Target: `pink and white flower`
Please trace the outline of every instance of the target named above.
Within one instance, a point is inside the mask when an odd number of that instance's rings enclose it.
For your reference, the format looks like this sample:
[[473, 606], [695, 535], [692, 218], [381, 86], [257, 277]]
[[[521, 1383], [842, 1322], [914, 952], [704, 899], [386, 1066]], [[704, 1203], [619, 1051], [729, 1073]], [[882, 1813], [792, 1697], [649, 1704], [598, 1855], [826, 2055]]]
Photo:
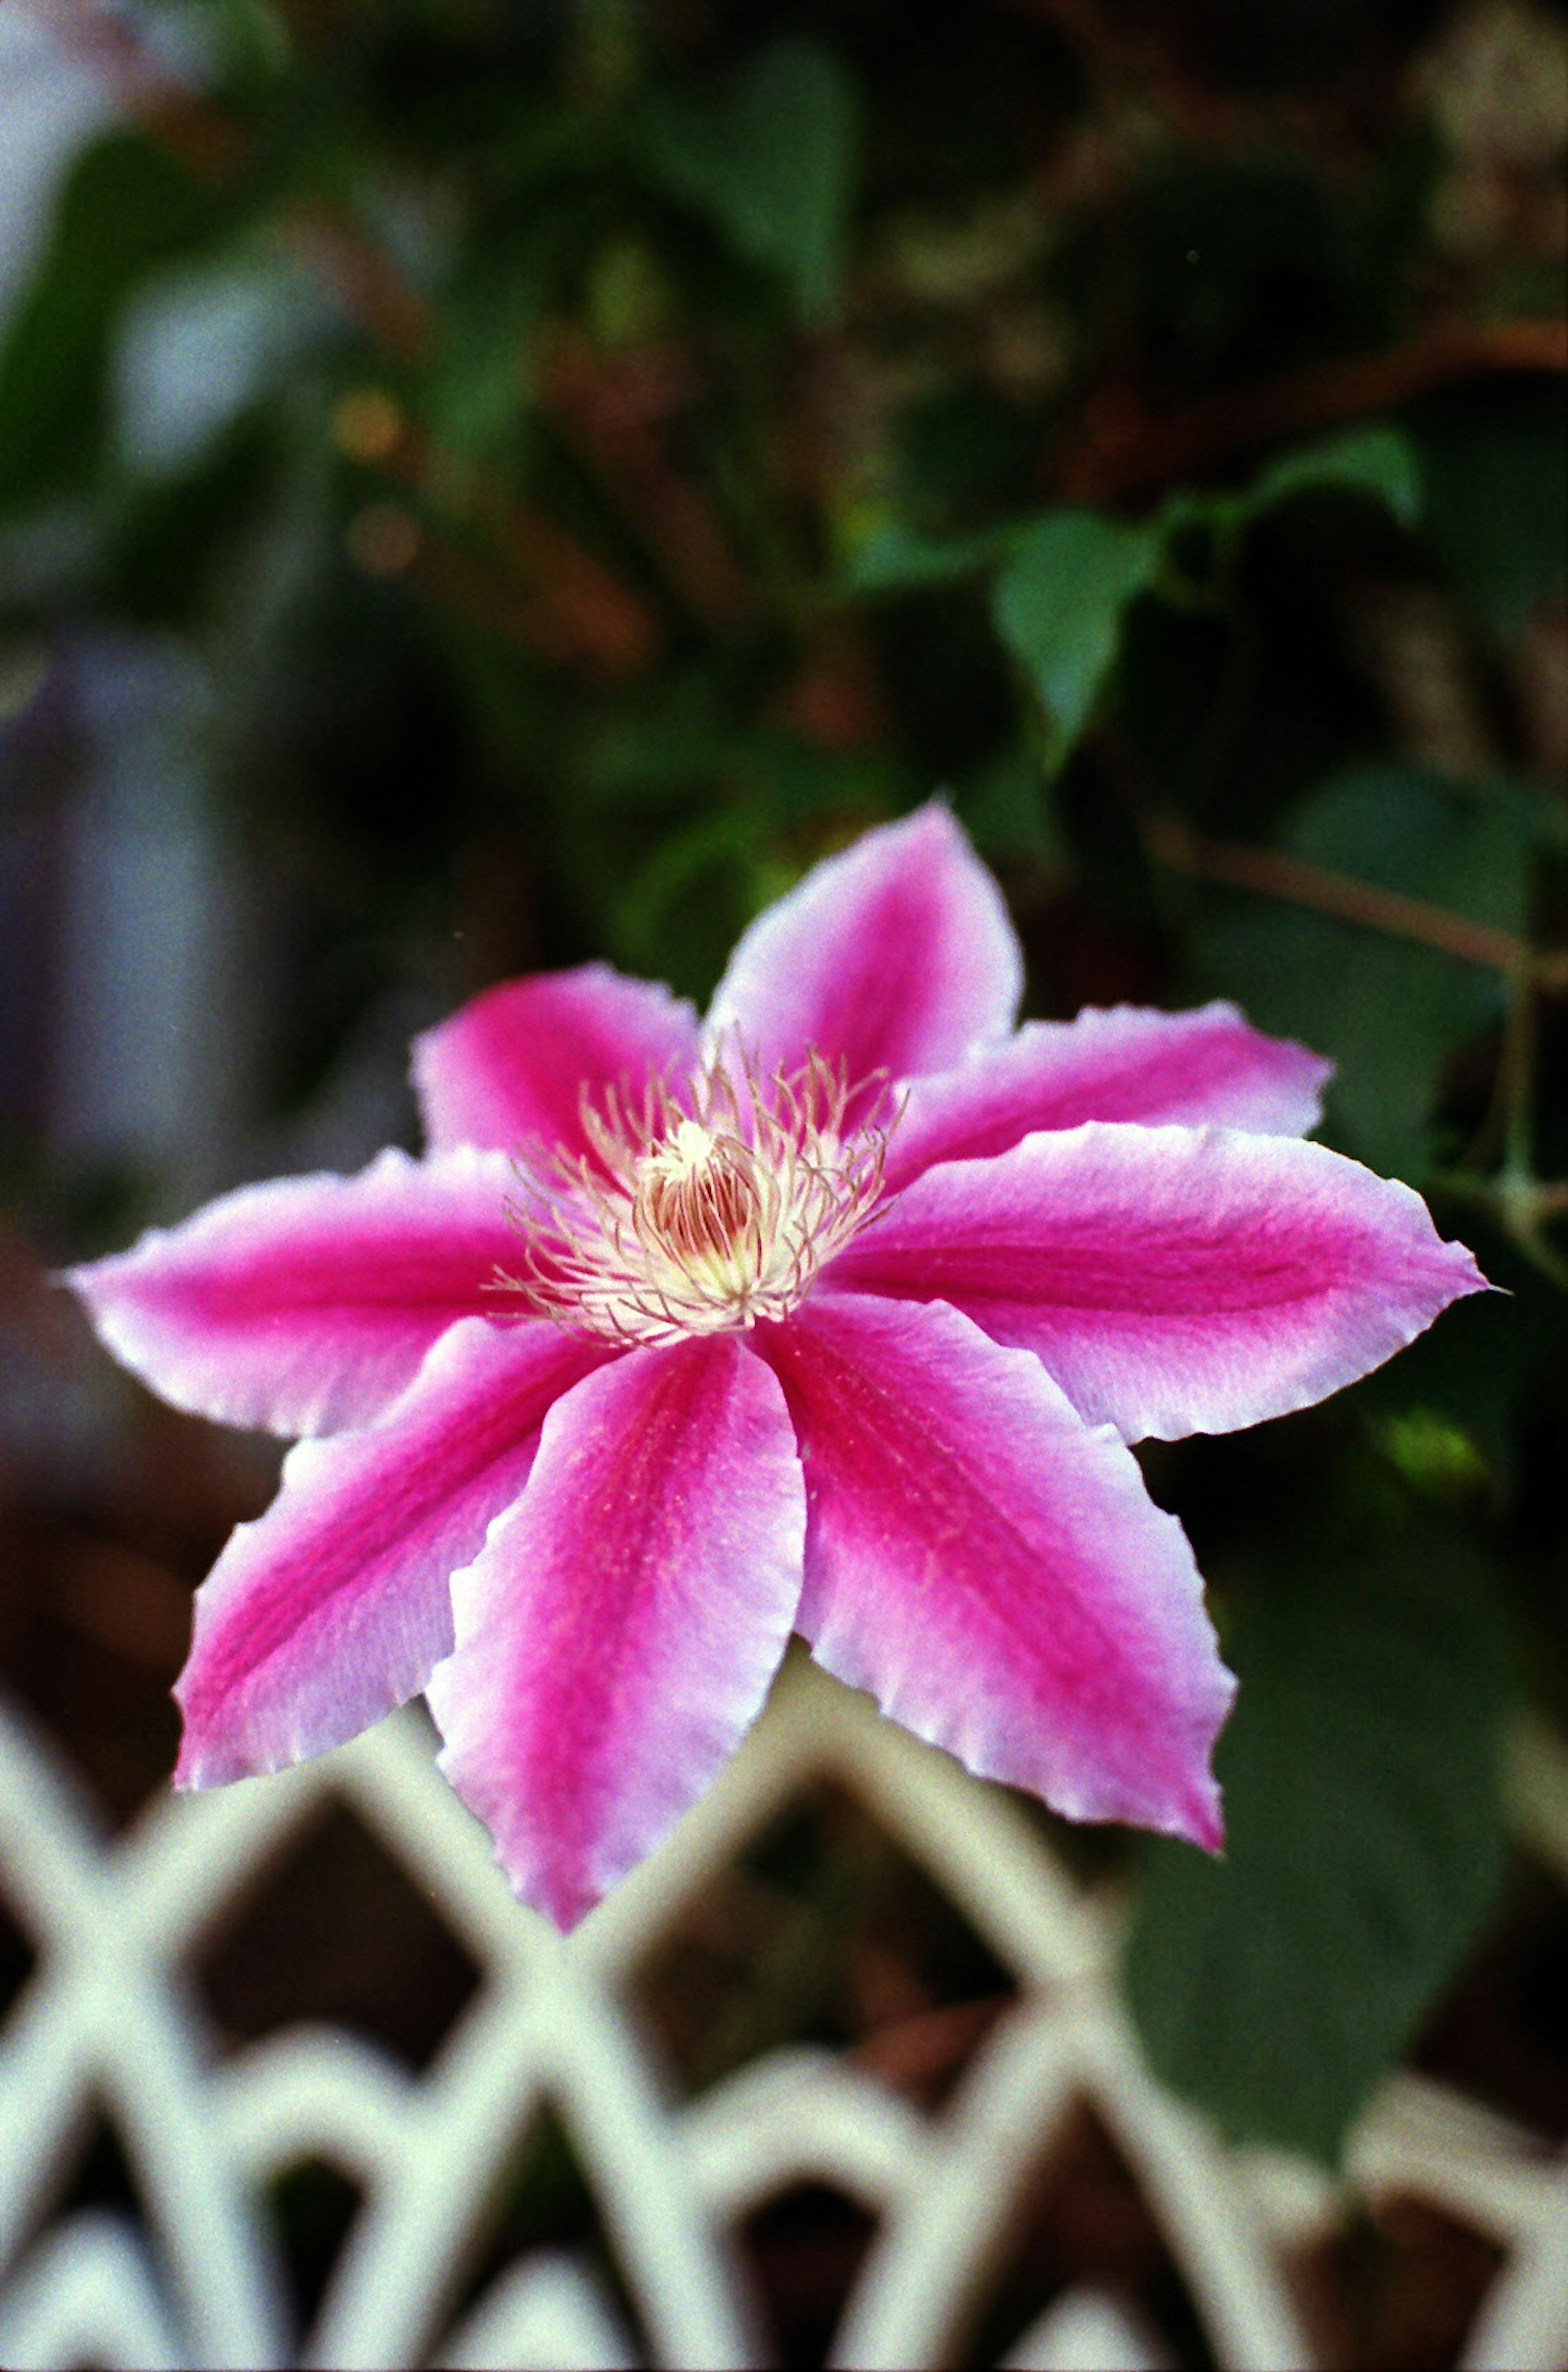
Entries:
[[1311, 1403], [1376, 1366], [1482, 1280], [1466, 1249], [1439, 1239], [1418, 1196], [1306, 1141], [1327, 1065], [1217, 1004], [1181, 1016], [1123, 1008], [1015, 1029], [1021, 959], [1001, 898], [945, 808], [934, 806], [826, 861], [744, 934], [705, 1022], [665, 991], [593, 966], [495, 987], [418, 1042], [414, 1066], [430, 1146], [423, 1160], [388, 1151], [357, 1178], [310, 1177], [244, 1189], [73, 1277], [110, 1348], [174, 1403], [217, 1418], [300, 1436], [272, 1509], [235, 1533], [198, 1598], [178, 1782], [221, 1783], [331, 1748], [423, 1689], [445, 1739], [443, 1767], [490, 1830], [517, 1891], [570, 1928], [703, 1792], [759, 1712], [793, 1629], [826, 1667], [978, 1772], [1032, 1790], [1070, 1818], [1127, 1820], [1218, 1845], [1221, 1810], [1208, 1757], [1231, 1696], [1185, 1536], [1146, 1496], [1129, 1441], [1237, 1427]]

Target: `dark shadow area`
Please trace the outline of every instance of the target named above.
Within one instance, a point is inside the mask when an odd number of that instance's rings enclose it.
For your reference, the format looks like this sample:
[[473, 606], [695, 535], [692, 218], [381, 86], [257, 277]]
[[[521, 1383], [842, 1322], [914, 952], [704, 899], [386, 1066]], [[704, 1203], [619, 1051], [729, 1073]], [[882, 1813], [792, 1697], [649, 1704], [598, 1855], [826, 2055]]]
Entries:
[[195, 1972], [203, 1999], [235, 2049], [296, 2021], [328, 2021], [369, 2038], [416, 2069], [426, 2065], [475, 1990], [480, 1972], [452, 1931], [436, 1915], [400, 1866], [347, 1808], [331, 1806], [308, 1827], [282, 1865], [273, 1868], [201, 1960]]

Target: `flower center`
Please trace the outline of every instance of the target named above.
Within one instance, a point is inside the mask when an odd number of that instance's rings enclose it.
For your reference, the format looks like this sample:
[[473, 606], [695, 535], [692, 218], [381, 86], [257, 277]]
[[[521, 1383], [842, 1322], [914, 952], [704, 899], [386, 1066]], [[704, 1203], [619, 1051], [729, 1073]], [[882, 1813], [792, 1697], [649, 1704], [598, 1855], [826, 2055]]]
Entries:
[[822, 1265], [857, 1231], [881, 1196], [887, 1129], [842, 1130], [849, 1090], [844, 1077], [814, 1053], [800, 1072], [764, 1078], [749, 1062], [710, 1060], [679, 1098], [662, 1080], [651, 1083], [638, 1106], [614, 1090], [598, 1109], [585, 1096], [581, 1116], [594, 1156], [560, 1159], [545, 1173], [519, 1170], [521, 1192], [506, 1209], [525, 1245], [522, 1273], [496, 1275], [495, 1285], [519, 1294], [531, 1309], [576, 1332], [632, 1346], [670, 1343], [689, 1335], [749, 1328], [761, 1319], [784, 1317], [799, 1302]]

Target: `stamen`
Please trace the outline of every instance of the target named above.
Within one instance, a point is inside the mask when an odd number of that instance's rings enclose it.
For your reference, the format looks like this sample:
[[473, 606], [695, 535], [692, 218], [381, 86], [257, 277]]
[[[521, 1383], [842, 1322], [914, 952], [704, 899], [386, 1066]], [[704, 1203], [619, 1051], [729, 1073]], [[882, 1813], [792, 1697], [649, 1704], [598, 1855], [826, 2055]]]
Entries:
[[610, 1087], [598, 1104], [585, 1092], [579, 1113], [591, 1155], [559, 1157], [541, 1172], [518, 1170], [521, 1194], [505, 1208], [524, 1244], [521, 1273], [498, 1272], [492, 1284], [571, 1331], [623, 1344], [653, 1345], [782, 1317], [796, 1305], [823, 1264], [856, 1233], [881, 1199], [889, 1127], [843, 1128], [851, 1091], [845, 1070], [813, 1052], [799, 1072], [765, 1076], [745, 1057], [712, 1058], [681, 1092], [656, 1077], [635, 1094], [627, 1081]]

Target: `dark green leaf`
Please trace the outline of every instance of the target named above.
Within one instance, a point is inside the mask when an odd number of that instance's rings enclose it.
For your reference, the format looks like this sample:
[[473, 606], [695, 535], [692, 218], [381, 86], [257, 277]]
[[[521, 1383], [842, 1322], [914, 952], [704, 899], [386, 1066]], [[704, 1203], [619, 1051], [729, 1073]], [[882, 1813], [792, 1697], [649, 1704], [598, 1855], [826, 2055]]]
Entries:
[[1013, 526], [986, 529], [962, 537], [937, 538], [898, 524], [886, 524], [874, 530], [854, 551], [843, 576], [849, 591], [873, 594], [916, 589], [951, 582], [986, 567], [1001, 557], [1016, 535]]
[[733, 85], [703, 100], [668, 93], [650, 110], [646, 135], [649, 161], [668, 188], [704, 213], [739, 254], [781, 274], [803, 319], [816, 321], [830, 311], [836, 300], [856, 176], [859, 134], [857, 96], [848, 75], [831, 52], [808, 40], [780, 41], [759, 54]]
[[1248, 1589], [1227, 1650], [1241, 1680], [1237, 1707], [1215, 1758], [1225, 1794], [1228, 1839], [1223, 1860], [1162, 1839], [1151, 1846], [1126, 1971], [1132, 2003], [1156, 2072], [1211, 2111], [1229, 2134], [1294, 2147], [1331, 2162], [1365, 2096], [1405, 2046], [1491, 1906], [1504, 1852], [1498, 1807], [1500, 1730], [1507, 1692], [1507, 1637], [1493, 1572], [1458, 1529], [1413, 1512], [1401, 1522], [1368, 1503], [1342, 1526], [1278, 1556]]
[[963, 825], [981, 855], [993, 861], [1024, 860], [1041, 870], [1063, 867], [1067, 861], [1066, 844], [1051, 800], [1051, 786], [1041, 784], [1039, 767], [1027, 749], [1009, 750], [956, 786], [955, 804]]
[[1521, 1411], [1540, 1409], [1562, 1342], [1562, 1296], [1494, 1226], [1477, 1224], [1477, 1215], [1438, 1199], [1434, 1215], [1442, 1234], [1452, 1234], [1463, 1215], [1467, 1237], [1496, 1293], [1473, 1296], [1456, 1305], [1399, 1357], [1357, 1386], [1357, 1399], [1376, 1423], [1419, 1410], [1459, 1428], [1483, 1456], [1502, 1490], [1510, 1493], [1517, 1482]]
[[1428, 487], [1427, 529], [1438, 551], [1495, 634], [1510, 638], [1562, 582], [1568, 549], [1568, 410], [1559, 385], [1517, 384], [1430, 409], [1422, 422], [1420, 440]]
[[1421, 516], [1424, 495], [1420, 460], [1411, 439], [1401, 430], [1384, 423], [1372, 423], [1318, 440], [1283, 455], [1263, 471], [1246, 497], [1247, 508], [1255, 514], [1304, 493], [1330, 487], [1361, 493], [1384, 503], [1400, 525], [1413, 526]]
[[[1304, 1039], [1339, 1065], [1330, 1098], [1330, 1116], [1345, 1145], [1376, 1167], [1420, 1180], [1433, 1160], [1432, 1119], [1442, 1069], [1461, 1043], [1497, 1017], [1500, 985], [1493, 971], [1401, 935], [1281, 901], [1228, 901], [1205, 942], [1208, 964], [1263, 1026]], [[1302, 805], [1283, 846], [1313, 865], [1503, 931], [1521, 929], [1538, 809], [1527, 794], [1504, 782], [1476, 791], [1410, 768], [1365, 768], [1334, 779]]]
[[68, 180], [42, 260], [10, 323], [0, 356], [0, 515], [59, 496], [94, 469], [109, 425], [109, 367], [115, 329], [123, 302], [145, 275], [178, 258], [200, 251], [234, 214], [234, 201], [215, 194], [137, 133], [117, 129], [87, 149]]
[[643, 865], [613, 889], [610, 902], [613, 943], [631, 966], [649, 973], [663, 967], [675, 986], [684, 993], [706, 995], [721, 969], [725, 954], [750, 899], [751, 878], [760, 861], [760, 834], [756, 819], [743, 808], [720, 808], [665, 832]]
[[233, 587], [240, 576], [250, 537], [269, 524], [275, 529], [284, 453], [275, 423], [254, 412], [240, 422], [191, 471], [141, 487], [115, 525], [105, 555], [107, 577], [125, 615], [141, 623], [196, 630], [220, 586]]
[[1046, 713], [1049, 765], [1060, 764], [1086, 727], [1115, 664], [1125, 610], [1153, 582], [1163, 547], [1160, 530], [1153, 524], [1133, 526], [1085, 510], [1064, 509], [1043, 517], [1024, 535], [994, 587], [993, 612], [998, 633], [1036, 689]]

